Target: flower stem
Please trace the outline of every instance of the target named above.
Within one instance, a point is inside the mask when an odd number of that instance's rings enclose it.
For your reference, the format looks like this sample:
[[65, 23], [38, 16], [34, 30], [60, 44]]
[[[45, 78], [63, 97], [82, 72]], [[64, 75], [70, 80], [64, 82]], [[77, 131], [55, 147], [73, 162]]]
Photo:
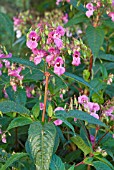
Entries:
[[46, 108], [47, 94], [48, 88], [48, 84], [50, 73], [49, 72], [45, 72], [46, 80], [45, 89], [44, 102], [44, 107], [42, 115], [42, 122], [46, 121], [45, 120], [45, 116]]

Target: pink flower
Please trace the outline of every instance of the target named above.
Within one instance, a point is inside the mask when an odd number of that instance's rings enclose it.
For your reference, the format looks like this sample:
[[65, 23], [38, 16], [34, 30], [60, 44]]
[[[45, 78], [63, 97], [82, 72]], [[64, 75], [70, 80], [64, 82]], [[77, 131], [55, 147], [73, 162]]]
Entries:
[[61, 107], [57, 107], [54, 111], [55, 112], [60, 110], [64, 110], [65, 109]]
[[100, 110], [100, 106], [96, 103], [88, 102], [87, 105], [90, 111], [91, 112], [95, 112], [99, 110]]
[[2, 71], [0, 69], [0, 77], [2, 75]]
[[53, 55], [49, 55], [47, 56], [46, 57], [46, 61], [50, 66], [51, 64], [54, 60], [54, 56]]
[[6, 135], [4, 133], [2, 136], [2, 142], [5, 143], [6, 143]]
[[68, 21], [68, 14], [66, 13], [62, 18], [62, 19], [65, 25]]
[[92, 135], [90, 135], [90, 140], [93, 145], [95, 141], [95, 137]]
[[112, 0], [112, 7], [114, 7], [114, 0]]
[[77, 118], [74, 118], [74, 122], [78, 121], [77, 120]]
[[90, 10], [86, 11], [86, 15], [89, 19], [93, 14], [94, 10]]
[[26, 86], [26, 94], [28, 98], [32, 98], [32, 94], [31, 93], [33, 89], [34, 91], [34, 87], [32, 87]]
[[40, 103], [40, 110], [43, 110], [44, 108], [44, 103]]
[[58, 4], [64, 0], [56, 0], [56, 5], [60, 5]]
[[56, 33], [60, 35], [60, 36], [64, 36], [65, 32], [65, 30], [62, 26], [58, 26], [56, 30]]
[[92, 3], [88, 3], [86, 6], [87, 9], [89, 10], [93, 10], [94, 8], [93, 9], [93, 4]]
[[85, 95], [80, 96], [78, 98], [78, 102], [79, 104], [83, 104], [88, 102], [88, 97]]
[[60, 94], [60, 98], [63, 99], [63, 94]]
[[57, 49], [53, 47], [50, 47], [48, 51], [50, 54], [56, 56], [54, 57], [59, 56], [60, 52], [60, 51], [57, 47]]
[[35, 65], [38, 65], [41, 61], [42, 60], [41, 55], [40, 57], [39, 55], [35, 57], [34, 60]]
[[111, 16], [111, 19], [114, 23], [114, 12], [110, 12], [108, 15], [110, 18]]
[[111, 116], [111, 113], [113, 113], [114, 109], [113, 107], [110, 107], [109, 109], [105, 111], [105, 113], [107, 116]]
[[71, 0], [67, 0], [65, 1], [69, 3], [70, 1]]
[[28, 39], [26, 44], [28, 48], [33, 49], [37, 47], [38, 45], [38, 43], [37, 43], [40, 39], [40, 38], [35, 31], [31, 31], [29, 34]]
[[92, 111], [90, 115], [96, 118], [97, 119], [99, 119], [99, 115], [93, 112]]
[[57, 126], [61, 125], [63, 122], [62, 120], [58, 119], [54, 121], [54, 124]]
[[10, 68], [10, 62], [9, 61], [4, 59], [3, 62], [5, 63], [5, 67], [8, 68]]
[[24, 77], [19, 75], [22, 69], [21, 67], [18, 67], [17, 70], [14, 70], [8, 69], [8, 74], [9, 76], [13, 76], [19, 79], [20, 80], [24, 79], [22, 78]]
[[58, 57], [55, 62], [54, 69], [54, 73], [58, 75], [59, 76], [61, 76], [63, 73], [64, 75], [65, 69], [63, 66], [62, 68], [63, 60], [61, 57]]
[[73, 58], [72, 65], [73, 65], [77, 66], [81, 64], [80, 59], [80, 52], [79, 51], [75, 51], [73, 54]]
[[6, 55], [4, 54], [0, 51], [0, 59], [3, 58], [11, 58], [12, 57], [12, 53], [10, 53]]
[[63, 47], [63, 43], [61, 39], [57, 38], [55, 38], [54, 41], [55, 45], [60, 49]]
[[20, 19], [16, 17], [13, 17], [14, 23], [15, 26], [19, 26], [23, 21]]
[[16, 93], [17, 89], [17, 85], [15, 84], [13, 85], [12, 86], [13, 89]]
[[75, 58], [74, 56], [73, 58], [72, 65], [79, 66], [81, 64], [80, 57]]

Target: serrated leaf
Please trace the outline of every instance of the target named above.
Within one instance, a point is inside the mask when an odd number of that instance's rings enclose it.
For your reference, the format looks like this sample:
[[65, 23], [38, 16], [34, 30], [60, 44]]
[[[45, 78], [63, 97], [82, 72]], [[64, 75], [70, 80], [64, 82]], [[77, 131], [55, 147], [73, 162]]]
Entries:
[[62, 111], [58, 111], [56, 112], [56, 116], [62, 117], [60, 116], [62, 116], [66, 118], [71, 118], [69, 117], [80, 119], [78, 120], [82, 120], [86, 121], [91, 124], [95, 124], [106, 127], [106, 125], [98, 119], [97, 119], [89, 114], [85, 112], [78, 110], [71, 110], [68, 112]]
[[56, 152], [60, 142], [60, 138], [58, 132], [56, 132], [55, 143], [54, 144], [53, 153], [55, 153]]
[[65, 25], [65, 27], [74, 26], [72, 25], [78, 24], [89, 20], [88, 19], [85, 15], [86, 14], [81, 13], [77, 13], [79, 14], [74, 15], [74, 17], [68, 21]]
[[50, 170], [65, 170], [65, 167], [60, 157], [58, 157], [55, 153], [52, 157], [52, 159], [50, 165]]
[[24, 105], [26, 104], [26, 98], [27, 100], [26, 96], [26, 92], [25, 89], [20, 88], [19, 87], [15, 93], [10, 85], [7, 89], [6, 87], [6, 91], [8, 95], [9, 99], [19, 104]]
[[31, 156], [33, 157], [36, 167], [37, 170], [48, 170], [50, 164], [53, 151], [54, 143], [56, 134], [56, 130], [55, 126], [51, 123], [46, 123], [43, 125], [39, 122], [34, 122], [34, 123], [30, 125], [28, 136], [29, 147], [31, 152]]
[[93, 164], [96, 169], [97, 170], [112, 170], [108, 165], [100, 161], [94, 161]]
[[18, 118], [14, 118], [9, 125], [7, 129], [7, 131], [13, 128], [26, 125], [31, 124], [33, 122], [31, 118], [25, 117], [16, 117]]
[[74, 144], [75, 143], [78, 147], [79, 148], [83, 151], [86, 156], [87, 154], [92, 152], [91, 148], [85, 144], [84, 140], [79, 136], [77, 135], [75, 136], [70, 138], [71, 140], [71, 142], [72, 140]]
[[5, 101], [0, 102], [0, 111], [4, 112], [2, 113], [14, 112], [26, 114], [29, 114], [30, 112], [28, 109], [21, 105], [9, 100], [5, 100]]
[[17, 154], [13, 154], [5, 163], [1, 168], [1, 170], [5, 170], [10, 166], [16, 161], [17, 161], [21, 158], [27, 156], [27, 153], [15, 153]]
[[92, 26], [88, 26], [86, 30], [86, 37], [88, 44], [90, 47], [92, 51], [94, 59], [94, 61], [96, 57], [98, 57], [99, 50], [103, 43], [105, 34], [104, 33], [103, 29], [101, 27], [97, 27], [95, 28]]
[[51, 117], [52, 117], [53, 113], [53, 109], [51, 105], [52, 104], [49, 104], [48, 109], [48, 116]]

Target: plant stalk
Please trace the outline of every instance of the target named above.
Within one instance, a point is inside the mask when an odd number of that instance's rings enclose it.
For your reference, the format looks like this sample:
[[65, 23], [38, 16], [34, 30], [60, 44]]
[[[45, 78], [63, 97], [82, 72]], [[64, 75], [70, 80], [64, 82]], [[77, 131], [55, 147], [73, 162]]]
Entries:
[[45, 72], [46, 80], [45, 89], [44, 102], [44, 107], [42, 115], [42, 122], [46, 121], [45, 120], [45, 116], [46, 108], [47, 96], [48, 88], [48, 84], [50, 73], [49, 72]]

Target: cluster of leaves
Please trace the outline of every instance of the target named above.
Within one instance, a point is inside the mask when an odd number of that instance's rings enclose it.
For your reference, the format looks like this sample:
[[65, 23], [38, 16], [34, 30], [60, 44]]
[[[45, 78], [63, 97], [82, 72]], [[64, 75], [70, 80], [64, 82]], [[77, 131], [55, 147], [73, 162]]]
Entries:
[[[1, 38], [2, 44], [6, 46], [9, 51], [13, 53], [13, 58], [7, 58], [7, 60], [19, 66], [23, 65], [22, 75], [24, 76], [23, 85], [19, 86], [15, 93], [12, 89], [6, 68], [3, 68], [3, 72], [0, 78], [0, 129], [2, 130], [1, 139], [3, 132], [6, 136], [7, 141], [5, 144], [1, 142], [0, 157], [0, 169], [4, 170], [12, 168], [17, 169], [36, 170], [57, 170], [84, 170], [88, 169], [105, 170], [114, 170], [114, 156], [113, 121], [109, 117], [105, 115], [105, 111], [114, 106], [114, 84], [113, 79], [110, 75], [114, 75], [114, 60], [113, 37], [113, 32], [114, 24], [105, 12], [109, 10], [111, 5], [108, 1], [102, 0], [102, 4], [108, 3], [105, 9], [101, 9], [101, 14], [97, 19], [98, 13], [95, 13], [93, 17], [87, 18], [85, 14], [86, 10], [85, 6], [88, 2], [83, 2], [74, 0], [70, 0], [70, 4], [65, 2], [64, 7], [65, 12], [69, 12], [69, 21], [63, 26], [72, 32], [72, 37], [76, 39], [76, 44], [81, 50], [81, 54], [83, 61], [80, 66], [76, 67], [71, 65], [71, 52], [68, 47], [64, 50], [68, 52], [65, 58], [65, 65], [67, 72], [60, 77], [54, 74], [52, 70], [48, 70], [51, 75], [49, 80], [45, 122], [42, 122], [42, 112], [39, 105], [44, 101], [45, 95], [45, 82], [44, 69], [45, 65], [43, 61], [38, 65], [34, 65], [34, 62], [29, 61], [30, 53], [26, 46], [26, 42], [25, 37], [27, 29], [31, 26], [31, 22], [24, 20], [28, 25], [25, 24], [21, 26], [25, 30], [22, 35], [17, 41], [14, 37], [15, 33], [13, 29], [13, 23], [6, 14], [0, 13], [0, 19], [2, 26], [0, 29], [3, 32]], [[83, 95], [83, 94], [89, 96], [90, 100], [100, 105], [100, 109], [99, 113], [100, 119], [97, 119], [86, 112], [83, 107], [78, 102], [76, 96]], [[55, 17], [55, 12], [57, 16], [57, 11], [52, 11], [52, 13], [46, 13], [44, 18], [38, 18], [37, 22], [32, 24], [37, 24], [38, 21], [44, 21], [51, 22], [55, 26], [62, 24], [61, 20], [61, 16]], [[53, 121], [57, 119], [62, 120], [63, 124], [60, 126], [54, 126]], [[26, 94], [27, 92], [26, 87], [33, 87], [31, 93], [32, 97], [28, 98]], [[64, 107], [64, 111], [53, 112], [56, 107]], [[4, 97], [3, 88], [7, 94], [7, 98]], [[94, 143], [91, 140], [91, 135], [95, 137]], [[76, 32], [80, 29], [82, 30], [81, 35]], [[26, 11], [22, 16], [26, 18]], [[61, 93], [64, 98], [59, 98]], [[30, 21], [34, 18], [30, 17]]]

